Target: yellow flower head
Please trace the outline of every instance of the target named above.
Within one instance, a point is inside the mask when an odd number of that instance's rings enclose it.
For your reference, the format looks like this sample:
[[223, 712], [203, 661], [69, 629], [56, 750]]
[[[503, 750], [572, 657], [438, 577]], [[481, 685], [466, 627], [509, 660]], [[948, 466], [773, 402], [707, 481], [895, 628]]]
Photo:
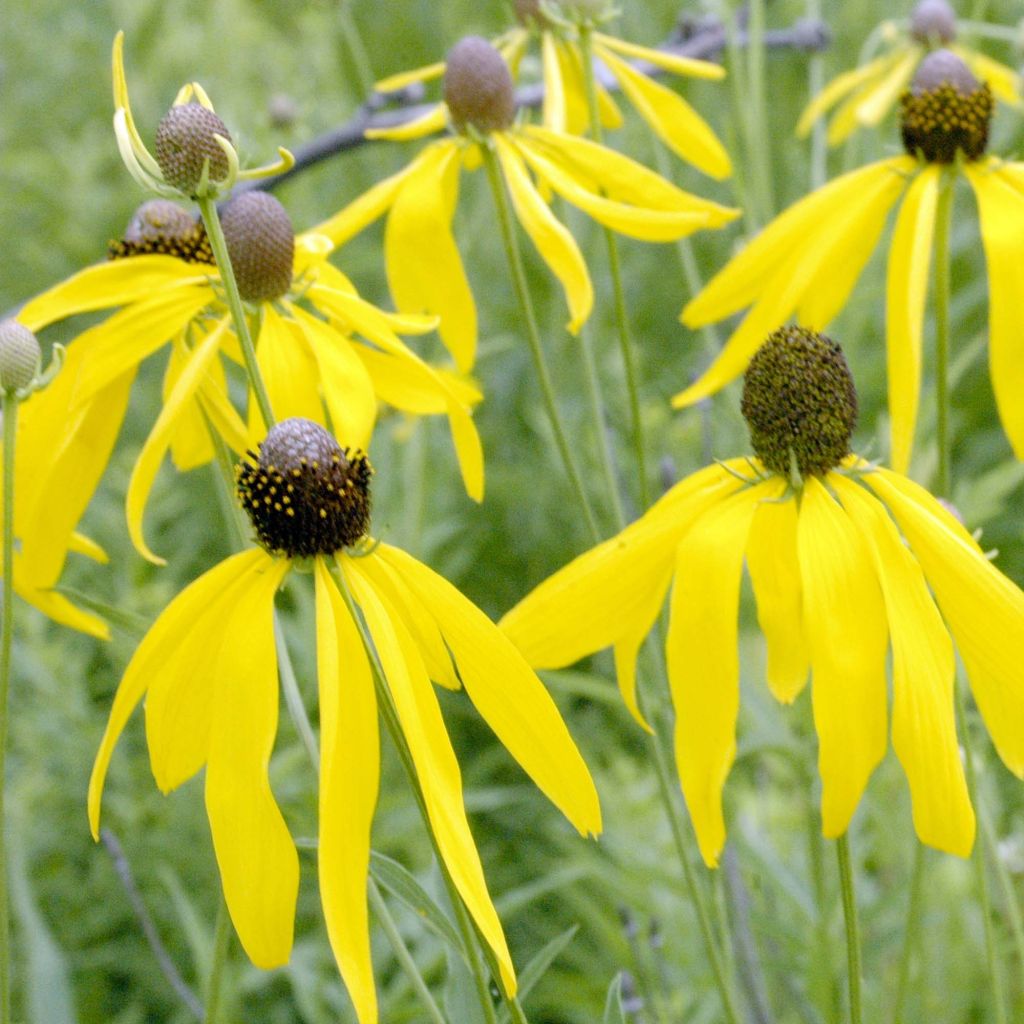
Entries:
[[954, 639], [978, 706], [1001, 758], [1016, 775], [1024, 777], [1024, 682], [1019, 659], [1024, 646], [1024, 593], [993, 566], [966, 529], [939, 501], [907, 478], [848, 453], [857, 408], [850, 375], [838, 346], [808, 329], [786, 328], [772, 335], [749, 364], [743, 400], [757, 457], [733, 459], [701, 470], [674, 486], [641, 519], [552, 575], [499, 623], [534, 668], [557, 668], [611, 645], [624, 701], [645, 728], [636, 700], [635, 660], [672, 586], [666, 656], [675, 717], [675, 751], [681, 782], [705, 862], [716, 865], [726, 837], [721, 793], [736, 753], [736, 728], [740, 701], [737, 618], [742, 570], [746, 561], [767, 646], [767, 685], [777, 699], [788, 704], [800, 694], [810, 673], [822, 788], [822, 829], [829, 838], [844, 834], [872, 772], [885, 754], [887, 743], [887, 651], [892, 649], [892, 740], [909, 782], [916, 833], [924, 843], [965, 857], [973, 845], [975, 824], [960, 760], [954, 720]]
[[[315, 587], [320, 739], [319, 832], [319, 887], [329, 938], [361, 1024], [377, 1022], [366, 898], [371, 826], [379, 783], [378, 699], [391, 703], [409, 748], [441, 856], [459, 892], [500, 965], [504, 986], [514, 993], [515, 975], [499, 919], [489, 895], [463, 804], [460, 771], [430, 681], [465, 692], [514, 758], [583, 835], [600, 832], [600, 808], [590, 775], [550, 696], [508, 639], [452, 585], [406, 553], [368, 538], [370, 466], [362, 453], [341, 448], [321, 426], [295, 417], [277, 424], [238, 470], [238, 494], [262, 546], [227, 559], [186, 588], [162, 613], [141, 643], [121, 680], [90, 781], [89, 816], [94, 837], [98, 835], [101, 792], [114, 744], [134, 708], [145, 696], [147, 737], [153, 773], [161, 790], [171, 791], [205, 767], [206, 804], [226, 901], [241, 943], [254, 963], [266, 969], [286, 963], [290, 955], [299, 871], [296, 850], [267, 778], [279, 713], [273, 599], [297, 559], [312, 560]], [[374, 671], [354, 616], [359, 609], [381, 669], [381, 690], [375, 690]]]
[[877, 34], [889, 44], [887, 52], [855, 70], [840, 74], [816, 96], [802, 113], [796, 132], [801, 137], [808, 135], [817, 120], [837, 108], [831, 118], [827, 136], [829, 144], [834, 146], [844, 141], [860, 126], [875, 126], [883, 119], [904, 91], [921, 63], [934, 48], [947, 47], [961, 59], [978, 78], [989, 83], [996, 97], [1009, 105], [1021, 106], [1021, 81], [1017, 72], [992, 58], [957, 43], [958, 27], [954, 13], [947, 0], [919, 0], [908, 22], [900, 24], [885, 22]]
[[316, 229], [339, 246], [388, 212], [384, 252], [390, 289], [400, 310], [441, 316], [440, 334], [461, 369], [468, 370], [474, 362], [477, 336], [476, 308], [451, 228], [458, 197], [461, 170], [479, 168], [485, 147], [496, 154], [520, 224], [564, 289], [570, 311], [569, 329], [575, 334], [590, 315], [594, 292], [585, 262], [571, 233], [555, 216], [547, 202], [553, 192], [615, 232], [649, 241], [670, 241], [703, 228], [721, 227], [739, 213], [685, 192], [636, 162], [600, 145], [556, 130], [516, 122], [512, 81], [505, 59], [480, 37], [469, 37], [454, 46], [445, 65], [445, 101], [426, 117], [402, 128], [369, 132], [374, 138], [415, 139], [451, 124], [453, 135], [427, 146], [408, 167], [377, 185]]
[[685, 407], [715, 392], [742, 373], [764, 336], [791, 317], [816, 329], [825, 329], [846, 303], [885, 226], [892, 207], [899, 205], [888, 258], [886, 328], [892, 466], [905, 473], [912, 454], [922, 370], [922, 341], [932, 244], [939, 205], [962, 174], [972, 187], [977, 201], [989, 283], [989, 348], [991, 377], [1001, 421], [1018, 458], [1024, 458], [1024, 406], [1018, 398], [1024, 390], [1024, 276], [1018, 247], [1024, 231], [1024, 163], [1003, 160], [985, 152], [992, 99], [988, 84], [980, 84], [958, 56], [947, 50], [937, 50], [922, 61], [911, 87], [902, 97], [902, 132], [907, 154], [876, 162], [844, 175], [795, 203], [748, 243], [682, 311], [682, 321], [691, 328], [717, 321], [749, 307], [747, 314], [705, 374], [673, 399], [675, 407]]
[[[143, 538], [143, 513], [155, 476], [169, 448], [179, 469], [196, 467], [214, 458], [210, 426], [234, 452], [243, 453], [264, 428], [254, 401], [246, 425], [229, 401], [224, 361], [241, 365], [242, 358], [204, 228], [190, 214], [167, 200], [153, 200], [139, 208], [123, 238], [111, 245], [111, 260], [88, 268], [25, 304], [19, 318], [35, 330], [69, 315], [117, 306], [121, 310], [72, 341], [65, 371], [75, 415], [102, 421], [105, 441], [83, 450], [85, 459], [75, 477], [86, 503], [103, 472], [126, 407], [138, 364], [169, 342], [172, 349], [164, 384], [164, 405], [133, 469], [127, 496], [128, 525], [134, 545], [146, 557], [160, 563]], [[470, 413], [482, 394], [462, 376], [429, 366], [405, 345], [398, 334], [422, 334], [434, 329], [437, 320], [385, 313], [359, 297], [350, 281], [326, 260], [333, 247], [328, 239], [312, 231], [295, 236], [288, 213], [272, 195], [256, 191], [242, 194], [225, 205], [222, 218], [225, 237], [243, 298], [255, 322], [256, 357], [276, 416], [301, 415], [326, 424], [328, 415], [335, 431], [359, 448], [368, 445], [380, 400], [415, 415], [447, 414], [468, 493], [480, 501], [484, 487], [482, 450]], [[79, 421], [74, 418], [50, 424], [51, 435], [69, 440]]]
[[[725, 70], [721, 65], [630, 43], [594, 29], [610, 17], [609, 5], [578, 0], [516, 0], [515, 11], [519, 25], [492, 41], [510, 67], [513, 78], [519, 79], [521, 64], [533, 43], [538, 46], [542, 63], [544, 91], [542, 125], [553, 131], [585, 136], [590, 128], [588, 93], [580, 40], [581, 32], [589, 32], [593, 54], [651, 129], [677, 156], [718, 180], [730, 176], [732, 168], [728, 154], [706, 121], [678, 94], [637, 69], [631, 61], [639, 61], [676, 75], [715, 81], [725, 78]], [[446, 62], [441, 62], [389, 77], [376, 84], [379, 93], [395, 92], [414, 83], [434, 80], [445, 74]], [[603, 127], [618, 128], [623, 118], [614, 100], [598, 76], [597, 85], [599, 113]], [[437, 131], [444, 126], [444, 110], [435, 107], [422, 119]]]

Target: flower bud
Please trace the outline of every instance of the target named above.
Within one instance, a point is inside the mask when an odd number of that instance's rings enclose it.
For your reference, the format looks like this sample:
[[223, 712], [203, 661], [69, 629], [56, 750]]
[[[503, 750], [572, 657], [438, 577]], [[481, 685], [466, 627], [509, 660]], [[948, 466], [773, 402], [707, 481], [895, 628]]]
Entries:
[[158, 125], [155, 141], [156, 159], [165, 181], [188, 196], [195, 196], [201, 182], [205, 163], [209, 162], [208, 181], [212, 183], [223, 181], [227, 178], [230, 170], [228, 158], [215, 136], [220, 136], [230, 143], [231, 136], [220, 117], [201, 103], [190, 102], [173, 106]]
[[40, 374], [42, 355], [40, 345], [34, 333], [13, 318], [0, 322], [0, 390], [10, 393], [27, 388]]
[[229, 254], [241, 297], [250, 302], [272, 301], [284, 295], [292, 285], [294, 257], [294, 230], [289, 216], [280, 202], [266, 191], [250, 191], [239, 196], [228, 203], [221, 214], [221, 222]]
[[947, 45], [956, 39], [956, 20], [954, 12], [947, 0], [920, 0], [911, 13], [910, 24], [910, 32], [912, 37], [919, 42], [927, 44], [937, 41]]
[[448, 55], [444, 83], [444, 95], [453, 123], [457, 130], [464, 131], [471, 126], [482, 133], [505, 130], [512, 124], [515, 116], [515, 100], [513, 83], [507, 64], [499, 52], [482, 37], [471, 36], [463, 39], [452, 48]]
[[136, 209], [121, 239], [108, 243], [108, 258], [119, 259], [135, 256], [157, 254], [174, 256], [187, 262], [212, 264], [214, 260], [203, 225], [188, 212], [170, 200], [156, 199], [144, 202]]

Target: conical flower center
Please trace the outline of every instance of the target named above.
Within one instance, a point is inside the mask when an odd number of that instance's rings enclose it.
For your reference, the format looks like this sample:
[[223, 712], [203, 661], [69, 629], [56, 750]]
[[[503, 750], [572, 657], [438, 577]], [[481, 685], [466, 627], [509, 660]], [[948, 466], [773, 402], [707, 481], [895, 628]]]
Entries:
[[368, 531], [370, 520], [369, 484], [373, 469], [364, 453], [341, 448], [324, 428], [304, 418], [289, 418], [272, 427], [260, 447], [236, 466], [236, 487], [239, 500], [248, 515], [259, 540], [268, 551], [291, 558], [329, 555], [357, 543]]
[[221, 215], [222, 226], [232, 266], [242, 299], [251, 302], [271, 301], [284, 295], [292, 285], [294, 256], [294, 230], [289, 216], [279, 201], [266, 192], [255, 191], [243, 194], [229, 203]]
[[745, 375], [741, 409], [749, 427], [753, 449], [767, 469], [788, 477], [795, 465], [801, 476], [821, 475], [838, 465], [850, 452], [850, 442], [857, 418], [857, 398], [851, 373], [840, 346], [829, 338], [802, 327], [785, 327], [773, 333], [753, 357]]
[[108, 257], [113, 259], [152, 254], [170, 255], [191, 263], [215, 263], [209, 241], [201, 222], [196, 221], [189, 213], [169, 200], [155, 199], [142, 204], [135, 212], [122, 238], [108, 243]]
[[929, 54], [920, 65], [910, 88], [901, 98], [901, 133], [907, 152], [914, 157], [919, 153], [930, 163], [946, 164], [954, 162], [959, 151], [968, 160], [978, 160], [985, 152], [993, 106], [993, 97], [988, 84], [980, 84], [961, 59], [950, 51], [942, 49]]
[[955, 13], [947, 0], [920, 0], [911, 13], [910, 24], [910, 34], [916, 41], [926, 44], [940, 43], [947, 44], [953, 41], [957, 35]]
[[444, 83], [444, 97], [456, 130], [464, 133], [470, 126], [483, 134], [506, 129], [512, 124], [515, 114], [515, 100], [513, 83], [507, 64], [499, 52], [483, 38], [472, 36], [463, 39], [448, 53]]
[[223, 122], [215, 113], [199, 103], [192, 102], [173, 106], [158, 125], [155, 140], [156, 159], [166, 182], [188, 195], [194, 195], [202, 179], [204, 164], [209, 161], [208, 181], [213, 182], [223, 181], [229, 174], [228, 158], [214, 136], [221, 136], [231, 143], [231, 136]]
[[0, 391], [17, 391], [29, 386], [39, 374], [41, 362], [41, 349], [35, 334], [15, 319], [0, 320]]

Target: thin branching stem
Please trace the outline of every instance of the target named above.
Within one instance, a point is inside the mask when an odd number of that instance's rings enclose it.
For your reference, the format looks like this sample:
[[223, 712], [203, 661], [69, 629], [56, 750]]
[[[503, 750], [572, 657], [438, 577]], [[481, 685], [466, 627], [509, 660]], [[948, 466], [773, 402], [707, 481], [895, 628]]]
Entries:
[[850, 1024], [862, 1024], [862, 971], [858, 916], [848, 833], [844, 833], [836, 840], [846, 939]]

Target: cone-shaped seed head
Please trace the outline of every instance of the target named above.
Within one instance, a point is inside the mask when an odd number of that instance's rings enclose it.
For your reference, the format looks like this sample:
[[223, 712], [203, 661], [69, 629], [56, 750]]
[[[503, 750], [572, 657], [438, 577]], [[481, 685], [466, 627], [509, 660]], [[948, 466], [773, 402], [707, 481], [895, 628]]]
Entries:
[[829, 338], [802, 327], [785, 327], [773, 333], [753, 357], [745, 375], [741, 409], [749, 428], [754, 451], [768, 469], [788, 477], [794, 462], [802, 476], [821, 475], [838, 465], [850, 452], [850, 443], [857, 419], [857, 397], [851, 373], [840, 346]]
[[41, 351], [39, 343], [34, 333], [13, 318], [0, 322], [0, 391], [16, 391], [27, 387], [38, 376], [41, 365]]
[[928, 162], [944, 164], [952, 163], [960, 151], [969, 161], [980, 158], [986, 149], [994, 99], [988, 84], [980, 84], [962, 59], [947, 49], [932, 51], [921, 63], [909, 89], [901, 98], [901, 134], [908, 153], [914, 157], [920, 152]]
[[444, 85], [444, 96], [454, 125], [460, 132], [471, 126], [482, 133], [504, 130], [512, 124], [515, 114], [515, 102], [513, 82], [506, 62], [497, 50], [482, 37], [470, 36], [457, 43], [448, 54]]
[[108, 247], [108, 256], [112, 259], [151, 254], [171, 255], [189, 262], [213, 264], [213, 257], [203, 225], [185, 210], [169, 200], [155, 199], [144, 203], [137, 208], [120, 240], [112, 241]]
[[912, 11], [910, 22], [910, 31], [913, 38], [922, 43], [930, 43], [937, 40], [945, 45], [956, 39], [956, 20], [954, 11], [947, 0], [921, 0]]
[[205, 161], [209, 159], [209, 182], [223, 181], [229, 173], [228, 158], [214, 136], [219, 135], [231, 143], [231, 136], [223, 122], [215, 113], [199, 103], [192, 102], [173, 106], [158, 125], [155, 141], [156, 159], [166, 182], [189, 196], [194, 195], [200, 182]]
[[241, 297], [248, 302], [270, 301], [284, 295], [290, 287], [293, 279], [294, 245], [294, 232], [290, 218], [281, 203], [268, 192], [255, 191], [246, 193], [228, 203], [221, 215], [221, 223]]
[[251, 461], [241, 461], [236, 468], [237, 494], [261, 543], [269, 551], [292, 558], [331, 554], [357, 543], [367, 532], [370, 522], [369, 482], [374, 471], [364, 453], [341, 448], [324, 428], [313, 422], [299, 417], [283, 420], [270, 430], [256, 453], [248, 452]]

